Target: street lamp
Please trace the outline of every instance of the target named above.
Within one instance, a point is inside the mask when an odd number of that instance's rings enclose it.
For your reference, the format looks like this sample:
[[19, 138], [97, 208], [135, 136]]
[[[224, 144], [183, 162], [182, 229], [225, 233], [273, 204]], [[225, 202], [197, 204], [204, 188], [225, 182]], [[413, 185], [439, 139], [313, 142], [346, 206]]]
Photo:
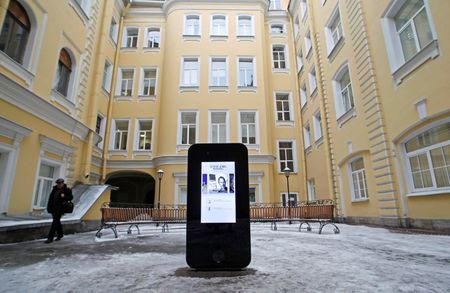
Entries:
[[161, 169], [160, 168], [157, 172], [157, 175], [159, 180], [158, 197], [158, 202], [157, 207], [159, 211], [160, 208], [160, 202], [161, 186], [161, 181], [164, 175], [164, 171]]
[[[288, 207], [288, 218], [291, 219], [291, 212], [290, 197], [289, 184], [289, 180], [290, 172], [291, 172], [290, 168], [286, 167], [283, 171], [286, 177], [287, 183], [287, 200], [286, 200]], [[289, 222], [290, 225], [292, 223], [290, 219]]]

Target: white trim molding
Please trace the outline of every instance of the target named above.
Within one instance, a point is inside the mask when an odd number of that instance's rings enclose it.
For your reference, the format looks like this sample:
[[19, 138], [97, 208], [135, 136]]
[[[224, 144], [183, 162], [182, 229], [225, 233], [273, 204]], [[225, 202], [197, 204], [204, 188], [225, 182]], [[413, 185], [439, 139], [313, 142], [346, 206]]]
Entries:
[[84, 141], [86, 141], [89, 132], [89, 128], [77, 120], [39, 96], [18, 84], [6, 76], [0, 73], [0, 88], [2, 89], [0, 93], [0, 99], [5, 101], [45, 121], [62, 130], [74, 135]]
[[39, 140], [41, 145], [41, 151], [47, 151], [58, 155], [64, 157], [71, 155], [75, 150], [76, 149], [72, 147], [57, 141], [44, 135], [40, 134], [39, 136]]
[[14, 146], [18, 146], [24, 137], [29, 135], [32, 131], [31, 129], [22, 126], [14, 122], [4, 118], [0, 116], [0, 135], [6, 137], [14, 141]]

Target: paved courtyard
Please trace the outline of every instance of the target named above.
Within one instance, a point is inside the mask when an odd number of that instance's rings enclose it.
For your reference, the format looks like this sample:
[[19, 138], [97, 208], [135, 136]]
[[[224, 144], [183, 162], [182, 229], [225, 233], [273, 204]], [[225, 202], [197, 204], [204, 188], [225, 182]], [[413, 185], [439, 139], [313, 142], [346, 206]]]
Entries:
[[298, 225], [279, 224], [277, 231], [270, 231], [270, 224], [252, 224], [252, 262], [246, 270], [234, 272], [198, 272], [188, 269], [185, 260], [185, 235], [184, 226], [171, 226], [170, 232], [164, 234], [154, 226], [145, 226], [140, 235], [126, 235], [126, 227], [122, 227], [119, 239], [115, 239], [110, 231], [105, 231], [101, 239], [94, 239], [95, 232], [68, 235], [58, 242], [44, 244], [42, 240], [0, 245], [0, 292], [236, 292], [450, 292], [450, 236], [402, 233], [394, 232], [385, 229], [362, 226], [339, 225], [342, 233], [334, 234], [331, 227], [326, 228], [322, 235], [317, 235], [317, 226], [310, 232], [297, 232]]

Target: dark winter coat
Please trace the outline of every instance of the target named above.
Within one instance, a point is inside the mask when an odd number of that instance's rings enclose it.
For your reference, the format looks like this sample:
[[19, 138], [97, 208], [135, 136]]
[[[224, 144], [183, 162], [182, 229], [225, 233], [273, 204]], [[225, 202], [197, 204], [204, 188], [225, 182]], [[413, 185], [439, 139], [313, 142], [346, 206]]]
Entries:
[[[63, 202], [66, 201], [70, 201], [73, 199], [72, 190], [68, 188], [66, 184], [65, 183], [61, 189], [60, 189], [55, 185], [52, 190], [50, 194], [47, 206], [47, 211], [52, 214], [62, 214], [61, 210]], [[61, 194], [64, 194], [64, 197], [61, 197]]]

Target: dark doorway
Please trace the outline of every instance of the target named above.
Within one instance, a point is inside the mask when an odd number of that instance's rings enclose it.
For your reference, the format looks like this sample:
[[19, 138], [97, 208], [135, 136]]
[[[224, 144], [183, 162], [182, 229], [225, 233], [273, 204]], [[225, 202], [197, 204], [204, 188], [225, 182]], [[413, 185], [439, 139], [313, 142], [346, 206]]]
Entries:
[[150, 175], [146, 173], [135, 171], [122, 171], [120, 172], [116, 172], [109, 175], [106, 184], [117, 187], [120, 189], [111, 191], [111, 203], [143, 204], [154, 205], [155, 187], [155, 179]]

